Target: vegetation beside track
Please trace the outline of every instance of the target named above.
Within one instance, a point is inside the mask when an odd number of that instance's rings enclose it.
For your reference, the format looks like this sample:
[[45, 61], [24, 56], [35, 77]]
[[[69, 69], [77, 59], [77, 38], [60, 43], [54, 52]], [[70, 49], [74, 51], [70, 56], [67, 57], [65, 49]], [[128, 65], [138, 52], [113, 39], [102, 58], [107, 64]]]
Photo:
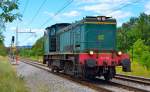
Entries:
[[[150, 16], [144, 13], [141, 13], [139, 17], [131, 17], [129, 21], [125, 23], [124, 22], [122, 26], [118, 28], [117, 37], [117, 48], [122, 51], [130, 53], [131, 57], [135, 58], [136, 60], [139, 64], [144, 66], [144, 68], [146, 67], [149, 71], [150, 69], [150, 31], [149, 33], [150, 27]], [[139, 65], [135, 67], [140, 67]], [[134, 65], [133, 68], [135, 68]]]
[[44, 51], [43, 42], [43, 37], [42, 37], [40, 38], [36, 41], [36, 43], [31, 47], [33, 48], [21, 48], [19, 51], [19, 53], [20, 57], [33, 60], [33, 61], [37, 61], [42, 62], [43, 58]]
[[26, 88], [24, 82], [24, 81], [22, 77], [17, 77], [17, 75], [14, 68], [12, 67], [8, 61], [8, 59], [9, 58], [0, 56], [0, 92], [28, 92], [27, 86]]
[[135, 61], [131, 63], [131, 68], [132, 72], [124, 72], [122, 71], [122, 67], [117, 67], [117, 73], [121, 74], [130, 75], [143, 77], [148, 78], [150, 78], [150, 71], [144, 66], [140, 64], [135, 60]]
[[43, 63], [43, 56], [34, 56], [26, 57], [20, 56], [20, 58], [29, 59], [29, 60], [41, 63]]

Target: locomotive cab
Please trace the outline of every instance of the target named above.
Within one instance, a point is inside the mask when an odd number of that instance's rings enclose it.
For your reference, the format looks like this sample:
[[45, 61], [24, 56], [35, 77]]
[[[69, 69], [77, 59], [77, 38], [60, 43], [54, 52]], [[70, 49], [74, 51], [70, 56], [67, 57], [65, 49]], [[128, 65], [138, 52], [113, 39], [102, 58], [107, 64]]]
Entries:
[[85, 41], [88, 43], [85, 43], [86, 49], [94, 50], [95, 49], [99, 51], [106, 50], [115, 50], [116, 48], [116, 21], [113, 19], [109, 19], [108, 21], [108, 19], [104, 21], [104, 17], [103, 19], [102, 17], [103, 21], [98, 18], [100, 17], [96, 18], [93, 18], [92, 20], [91, 16], [89, 20], [87, 19], [86, 21], [88, 22], [84, 22], [85, 26]]
[[[128, 55], [121, 52], [117, 52], [116, 47], [116, 20], [112, 18], [103, 16], [99, 16], [97, 17], [86, 17], [83, 23], [84, 23], [84, 31], [85, 33], [84, 38], [84, 42], [85, 52], [89, 52], [87, 54], [83, 53], [80, 53], [80, 63], [85, 65], [88, 71], [93, 71], [90, 73], [86, 73], [88, 77], [89, 76], [104, 76], [105, 80], [109, 80], [115, 76], [116, 72], [115, 67], [121, 65], [123, 69], [123, 71], [128, 72], [132, 71], [131, 70], [130, 66], [130, 60]], [[91, 73], [94, 72], [96, 73]]]

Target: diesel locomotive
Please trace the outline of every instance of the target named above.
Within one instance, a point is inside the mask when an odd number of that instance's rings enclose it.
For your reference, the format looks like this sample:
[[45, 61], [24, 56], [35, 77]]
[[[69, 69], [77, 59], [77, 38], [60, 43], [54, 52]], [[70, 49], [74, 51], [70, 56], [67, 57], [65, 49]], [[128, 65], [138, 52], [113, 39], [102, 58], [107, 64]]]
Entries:
[[44, 64], [48, 64], [48, 68], [49, 66], [53, 72], [60, 72], [60, 71], [73, 76], [75, 77], [84, 78], [93, 78], [103, 76], [105, 80], [109, 80], [113, 78], [115, 76], [116, 72], [116, 66], [122, 66], [122, 70], [126, 72], [130, 72], [131, 70], [131, 64], [129, 55], [120, 51], [119, 52], [116, 48], [116, 34], [117, 30], [116, 25], [116, 19], [112, 18], [113, 17], [99, 16], [89, 16], [85, 17], [81, 20], [74, 23], [58, 23], [53, 25], [46, 28], [44, 34], [44, 47], [45, 53], [43, 57], [43, 62]]

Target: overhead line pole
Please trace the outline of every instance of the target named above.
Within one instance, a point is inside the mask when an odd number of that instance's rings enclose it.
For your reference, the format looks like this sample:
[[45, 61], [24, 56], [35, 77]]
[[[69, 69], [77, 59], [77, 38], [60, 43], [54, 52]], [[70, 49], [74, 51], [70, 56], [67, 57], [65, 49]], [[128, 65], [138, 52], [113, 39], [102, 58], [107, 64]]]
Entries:
[[17, 23], [16, 32], [16, 64], [18, 64], [18, 57], [19, 59], [18, 54], [18, 25]]

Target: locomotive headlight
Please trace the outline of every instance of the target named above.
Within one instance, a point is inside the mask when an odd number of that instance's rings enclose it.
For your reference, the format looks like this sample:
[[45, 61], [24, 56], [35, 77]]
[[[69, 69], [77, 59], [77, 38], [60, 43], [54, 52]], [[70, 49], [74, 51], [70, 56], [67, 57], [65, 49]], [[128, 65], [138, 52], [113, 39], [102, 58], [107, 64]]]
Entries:
[[118, 55], [122, 55], [122, 52], [120, 51], [119, 50]]
[[89, 51], [89, 54], [92, 55], [95, 53], [93, 51]]

